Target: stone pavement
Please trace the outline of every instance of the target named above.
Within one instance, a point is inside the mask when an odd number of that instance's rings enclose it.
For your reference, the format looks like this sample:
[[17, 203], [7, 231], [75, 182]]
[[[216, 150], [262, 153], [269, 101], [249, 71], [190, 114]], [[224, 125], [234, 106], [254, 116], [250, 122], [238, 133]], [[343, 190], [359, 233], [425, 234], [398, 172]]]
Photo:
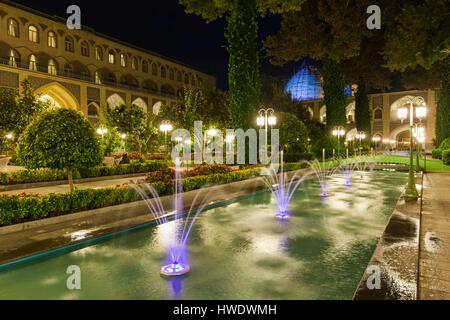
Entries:
[[[85, 182], [75, 184], [75, 187], [79, 189], [86, 189], [90, 188], [93, 189], [113, 187], [118, 185], [122, 185], [129, 182], [131, 180], [135, 181], [138, 180], [145, 179], [145, 174], [141, 175], [143, 176], [133, 177], [119, 178], [99, 181], [95, 181]], [[0, 192], [0, 195], [16, 195], [24, 192], [27, 194], [41, 194], [43, 195], [53, 193], [65, 193], [69, 192], [69, 184], [64, 184], [62, 185], [58, 185], [42, 187], [31, 188], [27, 189], [23, 189]]]
[[426, 174], [424, 178], [423, 201], [420, 252], [419, 279], [418, 298], [426, 300], [429, 299], [450, 299], [450, 173], [444, 172]]

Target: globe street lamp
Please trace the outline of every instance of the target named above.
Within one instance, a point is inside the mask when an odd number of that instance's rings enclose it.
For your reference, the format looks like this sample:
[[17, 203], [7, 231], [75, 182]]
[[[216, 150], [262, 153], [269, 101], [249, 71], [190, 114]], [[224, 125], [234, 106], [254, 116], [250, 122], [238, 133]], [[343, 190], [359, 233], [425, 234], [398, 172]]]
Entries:
[[274, 111], [271, 107], [267, 109], [261, 109], [258, 111], [257, 124], [260, 128], [264, 126], [265, 130], [265, 149], [266, 155], [267, 157], [268, 139], [268, 126], [272, 127], [272, 126], [276, 125], [277, 119]]
[[167, 160], [168, 153], [167, 138], [167, 133], [170, 131], [172, 131], [173, 127], [169, 120], [163, 120], [160, 125], [159, 129], [164, 133], [165, 137], [165, 144], [164, 142], [165, 148], [165, 159]]
[[381, 141], [381, 137], [378, 135], [374, 135], [372, 138], [372, 142], [374, 143], [376, 151], [378, 148], [378, 143]]
[[365, 139], [366, 139], [366, 134], [362, 131], [358, 131], [356, 135], [356, 139], [360, 140], [359, 141], [359, 146], [360, 156], [362, 156], [362, 140]]
[[419, 160], [420, 148], [420, 144], [423, 143], [424, 143], [424, 134], [425, 128], [421, 125], [423, 124], [417, 124], [416, 122], [413, 134], [415, 139], [416, 139], [416, 171], [420, 171], [421, 169]]
[[403, 107], [398, 108], [397, 113], [398, 117], [402, 122], [407, 119], [408, 115], [408, 104], [409, 106], [410, 130], [410, 157], [409, 176], [407, 188], [405, 192], [405, 200], [417, 200], [419, 196], [415, 183], [415, 179], [413, 169], [413, 138], [414, 116], [414, 105], [417, 105], [415, 112], [415, 116], [421, 121], [422, 119], [426, 117], [426, 112], [427, 112], [424, 99], [420, 96], [413, 97], [406, 97], [402, 100], [403, 104]]
[[340, 153], [340, 137], [343, 137], [345, 135], [345, 131], [344, 127], [340, 126], [335, 126], [333, 130], [332, 131], [332, 135], [337, 137], [338, 141], [338, 148], [337, 153], [338, 151], [338, 157]]

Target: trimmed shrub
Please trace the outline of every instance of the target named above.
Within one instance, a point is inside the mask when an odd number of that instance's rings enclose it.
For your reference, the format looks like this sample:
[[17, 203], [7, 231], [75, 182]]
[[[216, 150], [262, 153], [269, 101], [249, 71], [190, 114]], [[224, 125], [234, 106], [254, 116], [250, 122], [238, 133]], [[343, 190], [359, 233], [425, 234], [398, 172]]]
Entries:
[[442, 160], [445, 165], [450, 165], [450, 149], [449, 149], [442, 151]]
[[220, 164], [210, 164], [206, 165], [201, 165], [197, 166], [190, 171], [188, 175], [191, 176], [203, 175], [216, 174], [221, 174], [228, 173], [232, 171], [232, 168], [226, 165]]
[[441, 159], [442, 157], [442, 150], [438, 148], [434, 149], [432, 151], [432, 158], [437, 159]]
[[[142, 163], [136, 162], [128, 164], [123, 164], [115, 166], [98, 166], [90, 168], [79, 169], [75, 174], [75, 178], [89, 178], [140, 173], [145, 173], [168, 168], [169, 163], [165, 161], [147, 161]], [[43, 169], [37, 169], [35, 170], [30, 170], [6, 173], [0, 173], [0, 185], [6, 185], [21, 184], [39, 182], [58, 181], [67, 179], [67, 173], [65, 170]]]

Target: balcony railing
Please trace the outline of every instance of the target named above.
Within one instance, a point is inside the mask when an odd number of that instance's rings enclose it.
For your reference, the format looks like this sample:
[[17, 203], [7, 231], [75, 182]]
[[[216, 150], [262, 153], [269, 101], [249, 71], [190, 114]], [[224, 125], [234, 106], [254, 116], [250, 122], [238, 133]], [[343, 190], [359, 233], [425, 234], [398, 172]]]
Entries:
[[[101, 84], [97, 84], [116, 88], [123, 89], [131, 90], [146, 93], [157, 94], [162, 96], [171, 97], [176, 97], [176, 94], [165, 92], [161, 92], [156, 89], [152, 88], [144, 88], [137, 85], [135, 86], [123, 83], [117, 82], [112, 81], [107, 79], [102, 79]], [[9, 59], [0, 58], [0, 65], [5, 65], [14, 68], [24, 69], [33, 72], [37, 72], [49, 75], [53, 75], [48, 72], [48, 66], [44, 66], [36, 64], [36, 69], [34, 70], [29, 68], [29, 64], [16, 60], [14, 65], [11, 64]], [[96, 83], [93, 77], [85, 74], [77, 74], [77, 73], [64, 70], [58, 70], [56, 75], [52, 76], [57, 76], [75, 79], [90, 82], [94, 84]]]

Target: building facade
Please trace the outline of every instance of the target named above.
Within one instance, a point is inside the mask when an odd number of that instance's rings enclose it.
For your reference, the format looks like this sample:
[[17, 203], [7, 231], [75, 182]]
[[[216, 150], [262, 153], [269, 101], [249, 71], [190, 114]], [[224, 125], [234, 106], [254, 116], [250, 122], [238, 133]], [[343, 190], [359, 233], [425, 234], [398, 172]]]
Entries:
[[84, 27], [80, 30], [69, 30], [63, 20], [5, 0], [0, 0], [0, 87], [19, 88], [21, 80], [28, 79], [34, 88], [39, 98], [60, 107], [80, 110], [95, 124], [107, 110], [122, 104], [136, 104], [147, 112], [158, 113], [162, 104], [174, 104], [185, 86], [200, 86], [211, 88], [216, 87], [216, 78], [199, 70], [153, 52], [148, 51], [98, 33], [91, 29]]
[[[425, 118], [421, 120], [421, 126], [423, 126], [425, 133], [425, 147], [428, 152], [432, 149], [435, 137], [435, 130], [436, 108], [438, 96], [438, 90], [434, 89], [426, 90], [414, 90], [388, 93], [372, 94], [369, 95], [369, 107], [371, 112], [372, 122], [372, 137], [367, 137], [370, 139], [373, 137], [378, 137], [380, 148], [390, 148], [404, 149], [409, 147], [410, 134], [409, 119], [409, 112], [408, 115], [408, 120], [402, 121], [398, 118], [398, 108], [405, 106], [405, 102], [409, 98], [422, 97], [427, 108], [427, 113]], [[357, 131], [355, 127], [355, 105], [354, 96], [347, 98], [347, 106], [346, 110], [347, 122], [346, 141], [354, 141]], [[326, 107], [321, 100], [302, 101], [308, 109], [312, 118], [324, 123], [326, 122]]]

